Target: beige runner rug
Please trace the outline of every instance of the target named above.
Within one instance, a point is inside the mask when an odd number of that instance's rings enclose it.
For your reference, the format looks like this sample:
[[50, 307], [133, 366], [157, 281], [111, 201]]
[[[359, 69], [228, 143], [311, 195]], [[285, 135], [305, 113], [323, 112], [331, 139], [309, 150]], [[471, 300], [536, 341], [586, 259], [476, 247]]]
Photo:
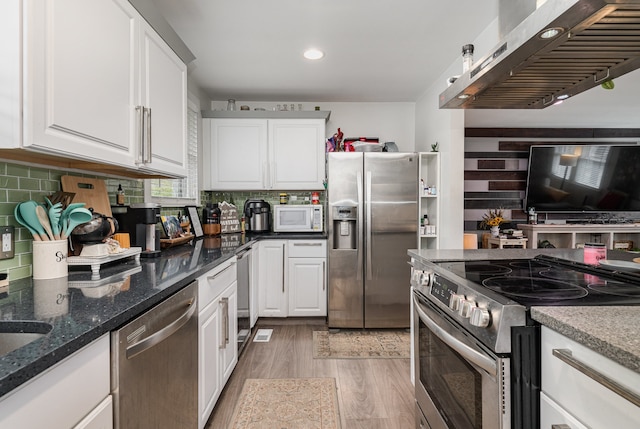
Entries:
[[334, 333], [326, 331], [313, 331], [313, 348], [314, 358], [410, 358], [410, 333], [403, 330], [377, 331], [369, 331], [357, 330], [353, 331], [341, 330]]
[[298, 379], [247, 379], [235, 408], [231, 428], [236, 429], [341, 429], [340, 423], [335, 378], [300, 378]]

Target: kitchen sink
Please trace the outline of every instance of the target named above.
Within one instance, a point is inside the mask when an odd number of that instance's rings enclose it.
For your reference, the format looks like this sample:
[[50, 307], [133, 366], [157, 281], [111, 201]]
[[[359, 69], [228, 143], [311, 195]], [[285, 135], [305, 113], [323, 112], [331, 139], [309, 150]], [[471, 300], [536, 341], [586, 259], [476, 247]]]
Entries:
[[53, 327], [50, 323], [31, 321], [0, 321], [0, 356], [3, 356], [40, 338], [48, 334]]

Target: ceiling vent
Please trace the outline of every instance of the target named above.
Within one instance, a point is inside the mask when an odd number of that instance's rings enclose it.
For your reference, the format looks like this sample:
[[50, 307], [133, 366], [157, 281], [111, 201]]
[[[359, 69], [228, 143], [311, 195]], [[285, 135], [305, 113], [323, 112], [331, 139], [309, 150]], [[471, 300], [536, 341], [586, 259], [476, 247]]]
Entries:
[[[553, 0], [544, 2], [505, 35], [495, 49], [478, 61], [439, 96], [439, 108], [532, 109], [541, 109], [632, 71], [640, 68], [640, 0]], [[499, 22], [500, 29], [509, 28], [508, 23]], [[501, 0], [500, 7], [508, 2]]]

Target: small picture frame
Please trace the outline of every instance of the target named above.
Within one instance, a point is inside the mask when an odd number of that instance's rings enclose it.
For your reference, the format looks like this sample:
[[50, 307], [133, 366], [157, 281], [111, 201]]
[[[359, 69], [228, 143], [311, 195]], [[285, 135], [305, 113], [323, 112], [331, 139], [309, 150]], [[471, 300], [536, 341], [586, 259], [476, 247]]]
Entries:
[[196, 239], [204, 236], [203, 229], [198, 215], [198, 211], [196, 206], [186, 206], [185, 211], [189, 219], [191, 226], [191, 230], [194, 235]]

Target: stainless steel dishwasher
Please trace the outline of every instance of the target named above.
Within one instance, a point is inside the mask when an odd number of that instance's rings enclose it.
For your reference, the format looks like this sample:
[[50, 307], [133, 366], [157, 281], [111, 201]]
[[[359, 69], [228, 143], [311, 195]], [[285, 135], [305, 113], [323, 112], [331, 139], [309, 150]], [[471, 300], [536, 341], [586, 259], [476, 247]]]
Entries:
[[237, 311], [238, 315], [237, 319], [238, 337], [238, 355], [242, 352], [251, 336], [251, 324], [250, 285], [251, 255], [252, 249], [247, 249], [237, 254]]
[[194, 282], [126, 325], [111, 334], [112, 366], [112, 390], [114, 401], [114, 429], [121, 429], [176, 429], [198, 428], [198, 399], [197, 395], [198, 357], [197, 282]]

